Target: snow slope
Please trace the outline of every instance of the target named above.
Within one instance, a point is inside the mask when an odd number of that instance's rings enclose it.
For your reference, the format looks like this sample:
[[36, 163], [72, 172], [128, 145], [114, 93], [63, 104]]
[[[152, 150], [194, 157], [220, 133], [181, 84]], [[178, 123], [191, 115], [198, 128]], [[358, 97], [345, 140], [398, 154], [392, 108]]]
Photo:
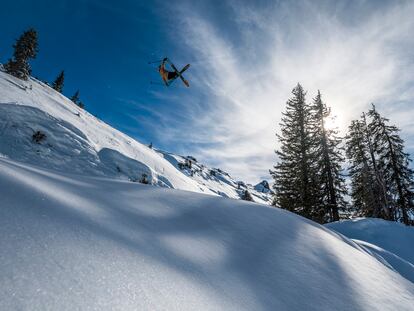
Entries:
[[327, 224], [325, 226], [338, 232], [351, 239], [369, 252], [376, 256], [387, 265], [409, 280], [414, 283], [414, 228], [406, 226], [400, 223], [371, 218], [367, 219], [362, 218], [358, 219], [343, 221]]
[[248, 190], [252, 195], [252, 197], [255, 202], [267, 204], [271, 203], [272, 199], [272, 190], [264, 188], [262, 183], [268, 183], [264, 181], [255, 186], [233, 179], [227, 172], [217, 168], [210, 168], [198, 162], [194, 157], [188, 156], [181, 156], [171, 153], [159, 150], [159, 154], [162, 156], [179, 170], [194, 180], [201, 185], [220, 196], [230, 198], [240, 198], [245, 190]]
[[57, 172], [0, 158], [0, 310], [342, 310], [412, 310], [414, 299], [414, 284], [394, 272], [352, 241], [317, 224], [283, 210], [247, 202], [99, 177], [89, 177]]
[[[240, 198], [241, 191], [235, 186], [230, 176], [223, 180], [212, 178], [208, 174], [194, 175], [179, 169], [168, 159], [181, 157], [153, 150], [111, 127], [79, 107], [62, 95], [43, 83], [33, 78], [26, 82], [13, 77], [0, 70], [0, 153], [19, 161], [65, 172], [70, 171], [87, 175], [102, 176], [120, 179], [140, 181], [145, 174], [151, 184], [166, 187], [225, 196], [233, 198]], [[258, 202], [269, 202], [271, 196], [251, 189]], [[32, 141], [32, 135], [38, 131], [46, 134], [46, 139], [37, 144]], [[172, 156], [165, 159], [167, 154]]]

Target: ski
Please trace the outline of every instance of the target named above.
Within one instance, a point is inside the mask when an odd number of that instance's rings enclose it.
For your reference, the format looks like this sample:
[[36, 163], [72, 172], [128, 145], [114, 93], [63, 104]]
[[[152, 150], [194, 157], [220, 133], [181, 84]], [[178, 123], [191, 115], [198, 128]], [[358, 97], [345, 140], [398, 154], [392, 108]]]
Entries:
[[178, 70], [173, 63], [172, 63], [168, 60], [169, 63], [171, 67], [177, 74], [186, 86], [189, 87], [189, 83], [182, 75], [182, 73], [190, 67], [190, 64], [188, 64], [180, 71], [182, 72], [178, 71]]
[[190, 66], [190, 64], [187, 64], [187, 65], [183, 67], [183, 68], [179, 73], [181, 74], [187, 70]]

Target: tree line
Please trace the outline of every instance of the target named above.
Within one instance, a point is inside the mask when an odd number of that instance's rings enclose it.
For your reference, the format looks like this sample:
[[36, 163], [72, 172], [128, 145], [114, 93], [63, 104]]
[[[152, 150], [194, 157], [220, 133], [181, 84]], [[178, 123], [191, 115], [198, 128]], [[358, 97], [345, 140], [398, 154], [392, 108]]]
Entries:
[[[31, 75], [32, 71], [29, 61], [31, 59], [35, 59], [38, 53], [38, 35], [36, 29], [30, 28], [21, 35], [13, 46], [14, 50], [13, 55], [4, 66], [4, 70], [8, 73], [20, 79], [27, 81]], [[65, 76], [63, 69], [51, 85], [52, 88], [61, 93], [63, 93], [63, 91]], [[84, 109], [84, 104], [80, 100], [80, 94], [78, 89], [71, 98], [71, 99], [75, 104]]]
[[[299, 83], [292, 91], [293, 96], [287, 101], [280, 125], [282, 131], [276, 134], [280, 147], [275, 151], [279, 160], [270, 172], [274, 180], [273, 189], [275, 193], [273, 205], [283, 208], [318, 222], [324, 223], [338, 220], [344, 215], [375, 217], [402, 222], [407, 225], [414, 225], [414, 192], [413, 171], [409, 165], [410, 161], [409, 154], [404, 151], [404, 143], [399, 134], [400, 130], [379, 113], [374, 106], [357, 120], [352, 120], [345, 138], [339, 138], [337, 129], [331, 129], [326, 126], [326, 120], [331, 117], [331, 109], [323, 102], [320, 91], [310, 103], [305, 100], [306, 93]], [[348, 176], [350, 180], [350, 188], [348, 192], [344, 167], [348, 163]], [[348, 194], [352, 198], [350, 203], [345, 199]]]

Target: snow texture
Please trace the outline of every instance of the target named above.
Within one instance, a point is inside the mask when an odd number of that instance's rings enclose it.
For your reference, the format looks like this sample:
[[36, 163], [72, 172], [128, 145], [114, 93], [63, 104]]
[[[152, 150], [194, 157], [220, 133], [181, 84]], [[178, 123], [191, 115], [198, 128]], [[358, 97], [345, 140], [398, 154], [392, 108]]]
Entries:
[[289, 212], [259, 204], [99, 177], [89, 177], [53, 171], [21, 163], [0, 157], [0, 289], [0, 310], [412, 310], [414, 298], [414, 285], [379, 261], [354, 242], [317, 224]]
[[393, 269], [409, 280], [414, 283], [414, 228], [406, 226], [400, 223], [371, 218], [369, 219], [362, 218], [351, 220], [331, 223], [324, 226], [339, 232], [352, 240], [392, 269]]

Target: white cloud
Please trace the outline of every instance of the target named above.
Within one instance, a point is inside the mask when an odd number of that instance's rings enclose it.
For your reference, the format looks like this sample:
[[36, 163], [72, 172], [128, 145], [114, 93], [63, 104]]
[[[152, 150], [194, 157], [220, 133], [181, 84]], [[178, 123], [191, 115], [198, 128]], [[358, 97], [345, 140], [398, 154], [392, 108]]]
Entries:
[[184, 139], [204, 146], [190, 152], [208, 162], [226, 169], [233, 175], [252, 182], [266, 175], [276, 160], [273, 151], [276, 147], [275, 133], [291, 89], [299, 82], [308, 90], [308, 100], [315, 96], [317, 89], [321, 90], [324, 99], [338, 117], [338, 124], [343, 132], [351, 118], [355, 118], [373, 102], [383, 111], [409, 135], [414, 135], [414, 126], [409, 117], [414, 115], [414, 79], [412, 75], [414, 58], [414, 3], [406, 2], [380, 7], [366, 6], [364, 1], [354, 3], [353, 7], [348, 7], [342, 2], [333, 7], [319, 5], [306, 1], [295, 3], [288, 1], [260, 7], [240, 5], [240, 1], [228, 2], [227, 23], [231, 24], [231, 31], [225, 28], [219, 19], [214, 19], [196, 6], [187, 3], [177, 7], [174, 16], [180, 16], [179, 23], [173, 34], [180, 36], [180, 44], [184, 44], [182, 51], [193, 58], [191, 75], [192, 91], [181, 102], [181, 109], [185, 122], [176, 128], [169, 137], [177, 140]]

